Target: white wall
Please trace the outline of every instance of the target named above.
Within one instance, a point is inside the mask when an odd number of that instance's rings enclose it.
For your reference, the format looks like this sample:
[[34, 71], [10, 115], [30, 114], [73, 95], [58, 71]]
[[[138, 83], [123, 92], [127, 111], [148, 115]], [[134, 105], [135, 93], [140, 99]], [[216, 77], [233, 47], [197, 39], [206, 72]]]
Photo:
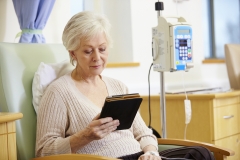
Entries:
[[112, 37], [113, 41], [113, 47], [111, 47], [109, 51], [111, 52], [111, 53], [108, 58], [109, 63], [110, 62], [132, 62], [133, 60], [132, 35], [131, 24], [131, 9], [130, 7], [131, 1], [127, 0], [85, 0], [84, 5], [84, 9], [87, 10], [103, 13], [103, 14], [107, 15], [108, 19], [110, 22], [112, 26], [110, 33]]
[[13, 6], [12, 1], [6, 0], [1, 0], [0, 3], [0, 41], [3, 42], [13, 42], [16, 35], [20, 30], [20, 28], [18, 24], [17, 17], [15, 16], [15, 12]]
[[[148, 71], [152, 61], [151, 52], [151, 28], [157, 25], [157, 14], [154, 7], [156, 0], [131, 0], [131, 21], [132, 19], [131, 27], [132, 35], [128, 36], [132, 39], [133, 61], [140, 62], [140, 67], [114, 68], [108, 68], [104, 70], [103, 74], [120, 80], [127, 84], [131, 92], [138, 92], [141, 94], [148, 94]], [[202, 4], [202, 0], [187, 0], [178, 4], [178, 15], [184, 17], [190, 24], [191, 22], [193, 28], [194, 68], [187, 73], [181, 72], [176, 72], [172, 73], [164, 72], [166, 89], [175, 87], [178, 88], [182, 88], [183, 83], [182, 79], [186, 80], [184, 83], [187, 89], [188, 88], [199, 86], [212, 86], [210, 87], [220, 86], [229, 87], [227, 73], [225, 64], [202, 64], [202, 60], [204, 59], [204, 53], [206, 50], [204, 49], [203, 24], [203, 13], [204, 9]], [[71, 11], [69, 1], [61, 0], [57, 0], [55, 4], [51, 15], [43, 33], [46, 38], [48, 43], [61, 43], [61, 34], [65, 24], [71, 16]], [[15, 35], [20, 31], [16, 16], [13, 8], [12, 1], [8, 0], [0, 0], [0, 11], [2, 14], [0, 17], [0, 41], [5, 42], [13, 42]], [[176, 4], [173, 0], [164, 0], [164, 8], [163, 15], [177, 15]], [[151, 93], [154, 94], [159, 92], [160, 88], [159, 73], [157, 72], [151, 71]], [[118, 6], [112, 6], [112, 12], [116, 12], [115, 7]], [[128, 16], [121, 13], [123, 18]]]

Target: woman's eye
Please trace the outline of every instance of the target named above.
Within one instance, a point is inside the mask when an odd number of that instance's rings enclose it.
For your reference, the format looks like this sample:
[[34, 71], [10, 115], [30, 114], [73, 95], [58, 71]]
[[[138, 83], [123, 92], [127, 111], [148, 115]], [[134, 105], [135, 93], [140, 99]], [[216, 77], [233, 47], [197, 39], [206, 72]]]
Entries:
[[83, 51], [87, 54], [93, 53], [92, 52], [92, 50], [88, 51]]
[[101, 51], [99, 52], [103, 52], [107, 49], [103, 48], [98, 49]]

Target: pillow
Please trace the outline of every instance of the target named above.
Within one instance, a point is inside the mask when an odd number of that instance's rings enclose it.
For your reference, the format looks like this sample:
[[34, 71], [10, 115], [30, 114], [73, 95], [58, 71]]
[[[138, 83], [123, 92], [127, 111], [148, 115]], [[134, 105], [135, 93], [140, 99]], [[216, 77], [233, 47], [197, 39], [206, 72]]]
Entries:
[[37, 71], [35, 73], [32, 84], [32, 91], [33, 97], [32, 102], [36, 113], [36, 115], [38, 110], [39, 104], [44, 92], [50, 83], [57, 79], [58, 78], [68, 73], [74, 69], [74, 65], [73, 67], [69, 60], [66, 60], [59, 63], [56, 63], [46, 64], [42, 62], [40, 64]]

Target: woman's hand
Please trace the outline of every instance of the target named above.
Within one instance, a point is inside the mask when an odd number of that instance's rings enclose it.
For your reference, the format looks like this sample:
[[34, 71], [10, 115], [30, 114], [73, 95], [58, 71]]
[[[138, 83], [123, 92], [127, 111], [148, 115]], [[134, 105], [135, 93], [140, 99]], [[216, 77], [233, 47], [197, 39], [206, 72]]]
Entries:
[[140, 156], [138, 160], [162, 160], [160, 156], [147, 154], [148, 155], [144, 154]]
[[107, 135], [118, 128], [116, 127], [120, 125], [119, 120], [114, 120], [110, 117], [104, 118], [99, 119], [100, 114], [98, 114], [92, 121], [88, 126], [86, 129], [84, 136], [90, 140], [98, 140], [103, 138]]
[[86, 128], [86, 129], [79, 132], [75, 134], [70, 137], [70, 141], [71, 149], [72, 153], [77, 153], [75, 152], [89, 143], [94, 140], [98, 140], [104, 137], [116, 129], [119, 124], [119, 120], [113, 120], [112, 118], [108, 117], [109, 118], [104, 118], [98, 119], [100, 115], [99, 113], [90, 123]]
[[162, 160], [160, 156], [159, 157], [159, 152], [157, 150], [156, 146], [150, 145], [148, 145], [144, 147], [143, 150], [144, 154], [140, 156], [138, 160]]

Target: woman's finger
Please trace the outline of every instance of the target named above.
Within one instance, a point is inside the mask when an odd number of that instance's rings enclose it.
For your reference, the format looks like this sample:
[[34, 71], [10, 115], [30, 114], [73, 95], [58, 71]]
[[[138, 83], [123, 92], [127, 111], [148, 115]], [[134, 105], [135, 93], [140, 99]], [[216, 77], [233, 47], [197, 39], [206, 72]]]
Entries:
[[104, 124], [110, 122], [114, 120], [110, 117], [103, 118], [99, 119], [94, 119], [98, 117], [97, 115], [90, 124], [92, 126], [99, 126], [99, 127]]
[[101, 130], [107, 129], [111, 127], [115, 127], [119, 125], [119, 120], [113, 120], [113, 121], [106, 123], [102, 124], [100, 127]]
[[106, 128], [102, 130], [101, 130], [104, 134], [108, 134], [112, 132], [117, 129], [117, 126], [111, 126], [107, 128]]
[[88, 134], [92, 136], [89, 137], [93, 137], [91, 138], [95, 137], [95, 139], [100, 139], [104, 137], [115, 130], [116, 130], [119, 123], [117, 119], [114, 123], [110, 122], [108, 122], [112, 124], [103, 124], [102, 126], [98, 126], [90, 125], [87, 127], [85, 128], [89, 131]]

